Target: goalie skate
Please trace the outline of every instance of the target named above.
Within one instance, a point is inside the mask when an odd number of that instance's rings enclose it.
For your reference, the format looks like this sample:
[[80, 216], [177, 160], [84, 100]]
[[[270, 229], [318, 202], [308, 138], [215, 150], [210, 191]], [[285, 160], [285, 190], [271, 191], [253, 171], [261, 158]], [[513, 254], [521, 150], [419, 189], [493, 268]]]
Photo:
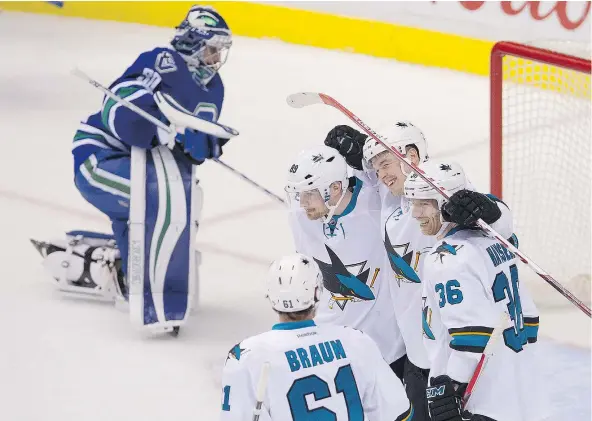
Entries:
[[[89, 233], [72, 232], [68, 234], [67, 239], [47, 242], [30, 239], [33, 245], [44, 259], [43, 266], [57, 283], [57, 287], [61, 291], [106, 301], [124, 300], [127, 296], [127, 287], [125, 279], [121, 271], [121, 261], [119, 253], [114, 241], [108, 236]], [[88, 235], [96, 235], [94, 238]]]

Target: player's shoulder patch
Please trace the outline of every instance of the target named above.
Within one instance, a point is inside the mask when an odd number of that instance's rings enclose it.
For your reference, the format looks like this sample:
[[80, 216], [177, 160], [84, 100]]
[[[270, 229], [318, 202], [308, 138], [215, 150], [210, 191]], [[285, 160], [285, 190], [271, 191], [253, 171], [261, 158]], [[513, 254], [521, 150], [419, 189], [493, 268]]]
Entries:
[[161, 74], [174, 72], [178, 70], [177, 63], [176, 65], [175, 59], [171, 51], [164, 49], [157, 53], [154, 65], [155, 70]]
[[454, 241], [454, 239], [446, 241], [446, 239], [439, 242], [434, 246], [433, 250], [430, 254], [431, 256], [435, 256], [435, 261], [439, 261], [440, 263], [444, 263], [444, 259], [447, 257], [451, 258], [457, 256], [464, 245]]
[[243, 356], [249, 352], [250, 352], [250, 349], [243, 345], [243, 343], [237, 343], [229, 350], [227, 354], [226, 363], [230, 360], [233, 361], [240, 361]]

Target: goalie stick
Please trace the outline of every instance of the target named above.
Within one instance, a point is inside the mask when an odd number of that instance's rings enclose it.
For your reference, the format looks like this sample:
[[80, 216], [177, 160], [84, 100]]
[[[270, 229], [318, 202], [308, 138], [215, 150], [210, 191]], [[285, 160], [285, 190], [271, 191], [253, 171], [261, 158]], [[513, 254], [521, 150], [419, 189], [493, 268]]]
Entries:
[[[393, 147], [389, 146], [384, 139], [348, 109], [330, 96], [320, 93], [315, 93], [308, 92], [304, 93], [297, 93], [287, 96], [287, 104], [294, 108], [301, 108], [312, 105], [319, 104], [324, 104], [335, 108], [345, 115], [371, 137], [396, 156], [396, 158], [405, 163], [425, 181], [433, 188], [437, 190], [445, 199], [449, 199], [450, 196], [446, 190], [436, 184], [435, 180], [408, 160]], [[591, 309], [576, 297], [566, 288], [540, 267], [522, 252], [515, 247], [481, 219], [478, 219], [477, 225], [497, 240], [506, 248], [517, 256], [536, 273], [572, 303], [582, 310], [588, 317], [591, 317]]]
[[[84, 80], [102, 92], [110, 98], [138, 114], [156, 126], [165, 131], [172, 134], [174, 130], [172, 128], [127, 100], [123, 99], [79, 69], [73, 69], [71, 73], [75, 76]], [[237, 131], [229, 127], [208, 120], [200, 119], [194, 119], [193, 122], [198, 124], [202, 127], [195, 129], [225, 139], [238, 135]], [[285, 200], [276, 194], [260, 185], [242, 173], [217, 158], [213, 158], [214, 161], [223, 167], [237, 175], [276, 201], [285, 204]], [[162, 96], [158, 99], [164, 103]], [[175, 145], [168, 145], [170, 148]]]

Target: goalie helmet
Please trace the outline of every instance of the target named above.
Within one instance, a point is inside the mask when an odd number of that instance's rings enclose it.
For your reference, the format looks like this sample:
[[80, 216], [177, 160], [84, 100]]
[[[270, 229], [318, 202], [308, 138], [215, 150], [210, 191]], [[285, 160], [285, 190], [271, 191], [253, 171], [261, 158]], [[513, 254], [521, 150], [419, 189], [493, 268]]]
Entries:
[[271, 265], [268, 272], [266, 286], [266, 298], [268, 298], [272, 306], [276, 311], [288, 313], [302, 311], [310, 308], [316, 304], [320, 299], [323, 288], [322, 274], [317, 264], [313, 259], [301, 254], [296, 253], [288, 255], [274, 261]]
[[[328, 222], [343, 199], [349, 185], [348, 168], [346, 161], [335, 149], [323, 145], [302, 151], [297, 157], [295, 162], [290, 168], [285, 190], [291, 200], [291, 196], [298, 198], [301, 193], [314, 190], [318, 190], [322, 198], [329, 209], [329, 213], [325, 218], [325, 222]], [[334, 206], [330, 206], [328, 202], [330, 198], [330, 185], [335, 182], [341, 182], [342, 194], [339, 200]]]
[[213, 8], [209, 6], [192, 6], [184, 20], [176, 28], [176, 33], [170, 45], [183, 57], [191, 71], [201, 84], [207, 85], [226, 61], [232, 42], [231, 32], [227, 24], [220, 14]]
[[[427, 142], [421, 130], [408, 121], [399, 121], [389, 126], [380, 132], [383, 136], [387, 144], [396, 148], [398, 152], [405, 156], [406, 154], [406, 147], [414, 144], [418, 151], [420, 163], [427, 161], [429, 159], [427, 151]], [[371, 167], [370, 163], [373, 158], [387, 149], [378, 142], [373, 139], [369, 138], [366, 142], [363, 149], [363, 156], [368, 166]]]
[[[436, 184], [445, 189], [449, 196], [462, 189], [466, 189], [469, 185], [463, 169], [458, 163], [449, 161], [438, 162], [430, 161], [420, 165], [419, 169], [423, 170], [426, 175], [434, 180]], [[405, 197], [412, 199], [435, 199], [438, 203], [438, 208], [440, 210], [445, 201], [444, 197], [414, 172], [407, 176], [404, 186]]]

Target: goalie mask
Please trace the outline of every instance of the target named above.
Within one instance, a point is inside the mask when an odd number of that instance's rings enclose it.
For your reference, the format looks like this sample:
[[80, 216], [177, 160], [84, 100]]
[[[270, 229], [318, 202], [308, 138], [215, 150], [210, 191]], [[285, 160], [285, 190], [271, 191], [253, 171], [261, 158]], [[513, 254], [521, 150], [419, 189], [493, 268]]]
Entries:
[[291, 255], [285, 256], [273, 262], [270, 267], [268, 272], [266, 284], [266, 296], [274, 309], [279, 312], [290, 313], [306, 310], [316, 305], [320, 298], [323, 288], [323, 280], [321, 272], [317, 264], [313, 259], [301, 254], [296, 253]]
[[183, 57], [197, 81], [204, 85], [208, 84], [226, 61], [232, 42], [232, 34], [224, 19], [214, 8], [207, 6], [192, 6], [186, 17], [176, 29], [175, 35], [170, 45]]
[[[299, 154], [295, 162], [290, 168], [285, 189], [287, 193], [290, 207], [297, 203], [302, 207], [307, 207], [307, 201], [319, 200], [326, 206], [327, 212], [322, 216], [323, 222], [328, 223], [346, 194], [349, 184], [348, 169], [346, 161], [335, 149], [325, 146], [319, 146], [304, 151]], [[334, 205], [329, 204], [331, 197], [331, 185], [336, 182], [341, 183], [341, 195]]]

